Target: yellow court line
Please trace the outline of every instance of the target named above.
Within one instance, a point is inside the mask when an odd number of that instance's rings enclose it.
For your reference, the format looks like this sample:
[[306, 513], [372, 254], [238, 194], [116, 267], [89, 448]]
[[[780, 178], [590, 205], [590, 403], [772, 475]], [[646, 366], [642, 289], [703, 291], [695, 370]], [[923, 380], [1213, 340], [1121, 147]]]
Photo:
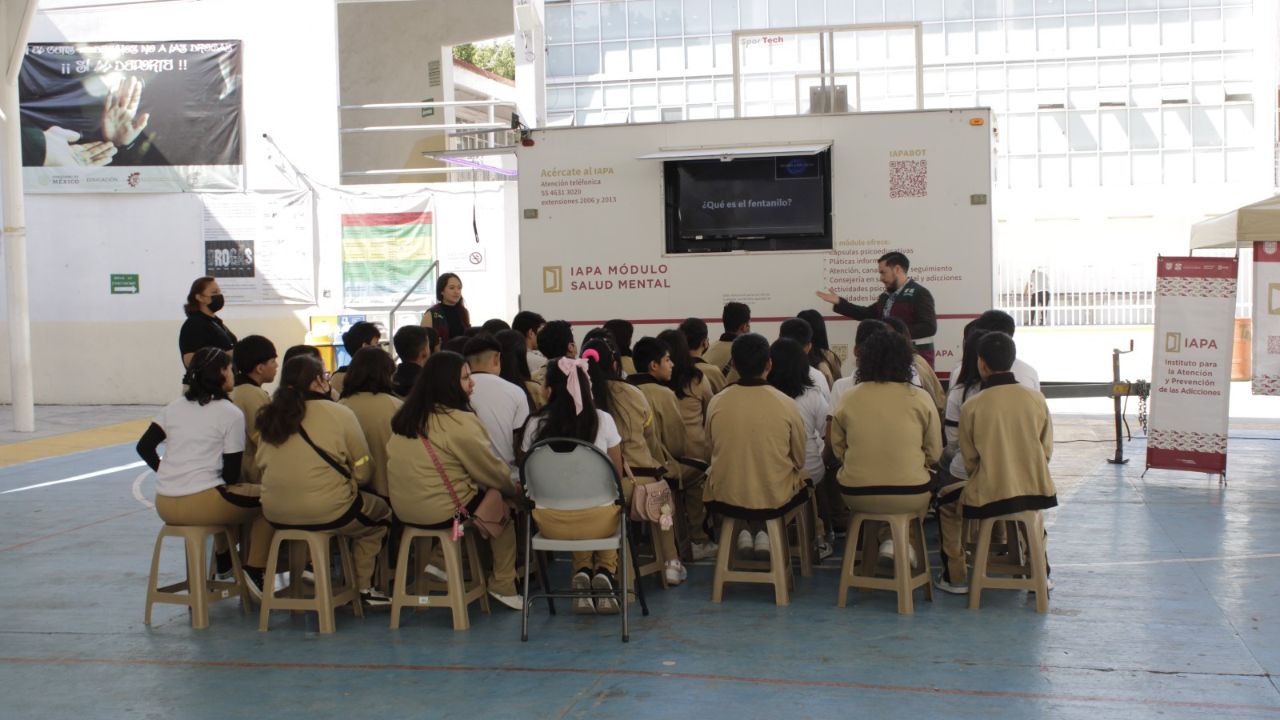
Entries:
[[0, 446], [0, 468], [41, 459], [71, 454], [128, 442], [136, 442], [150, 424], [151, 419], [142, 419], [37, 439], [18, 442]]

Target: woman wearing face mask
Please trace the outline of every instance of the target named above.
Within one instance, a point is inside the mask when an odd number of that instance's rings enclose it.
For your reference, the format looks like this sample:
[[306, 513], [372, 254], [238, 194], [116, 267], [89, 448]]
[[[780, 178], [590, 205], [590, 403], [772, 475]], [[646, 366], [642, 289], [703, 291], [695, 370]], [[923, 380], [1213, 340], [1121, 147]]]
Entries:
[[462, 297], [462, 281], [455, 273], [445, 273], [439, 276], [436, 286], [436, 295], [438, 302], [427, 310], [423, 317], [421, 324], [433, 328], [440, 338], [441, 344], [451, 339], [461, 337], [471, 326], [469, 314]]
[[181, 328], [179, 338], [179, 346], [184, 368], [189, 367], [193, 355], [202, 348], [211, 347], [228, 352], [232, 351], [237, 340], [235, 336], [215, 314], [224, 307], [225, 299], [215, 278], [205, 276], [195, 280], [190, 289], [184, 309], [187, 318]]

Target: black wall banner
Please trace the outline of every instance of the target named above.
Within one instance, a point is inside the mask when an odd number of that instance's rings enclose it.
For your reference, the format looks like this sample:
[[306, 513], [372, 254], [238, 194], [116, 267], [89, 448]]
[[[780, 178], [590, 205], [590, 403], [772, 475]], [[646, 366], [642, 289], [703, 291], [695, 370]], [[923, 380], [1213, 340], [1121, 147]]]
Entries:
[[241, 42], [232, 40], [40, 44], [28, 44], [19, 82], [25, 192], [176, 192], [243, 189], [243, 175]]

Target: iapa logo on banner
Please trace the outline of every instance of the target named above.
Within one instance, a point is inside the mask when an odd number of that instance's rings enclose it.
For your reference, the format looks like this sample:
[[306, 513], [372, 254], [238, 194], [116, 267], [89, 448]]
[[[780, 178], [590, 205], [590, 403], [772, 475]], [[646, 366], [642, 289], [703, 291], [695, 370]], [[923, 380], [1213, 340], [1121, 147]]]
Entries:
[[543, 266], [543, 279], [544, 293], [559, 293], [563, 292], [563, 271], [562, 266]]
[[1176, 353], [1180, 352], [1182, 343], [1181, 338], [1181, 333], [1175, 332], [1167, 332], [1165, 340], [1165, 351], [1169, 353]]

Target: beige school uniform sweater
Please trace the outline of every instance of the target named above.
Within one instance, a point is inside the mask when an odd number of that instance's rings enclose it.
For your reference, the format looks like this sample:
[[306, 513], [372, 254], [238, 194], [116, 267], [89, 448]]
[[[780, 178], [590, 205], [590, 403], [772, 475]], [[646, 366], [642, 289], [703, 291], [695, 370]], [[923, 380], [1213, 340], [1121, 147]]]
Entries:
[[946, 394], [935, 372], [924, 357], [918, 354], [913, 354], [913, 361], [915, 368], [920, 379], [922, 388], [929, 394], [939, 412], [945, 414], [946, 404]]
[[627, 379], [644, 394], [654, 415], [654, 443], [650, 449], [651, 453], [664, 467], [669, 478], [680, 478], [684, 470], [677, 458], [685, 456], [687, 451], [686, 430], [677, 400], [673, 391], [659, 383], [648, 374], [637, 374]]
[[930, 476], [927, 468], [940, 458], [942, 446], [939, 416], [928, 393], [908, 383], [867, 382], [857, 384], [843, 395], [831, 418], [831, 440], [833, 453], [844, 462], [837, 476], [842, 492], [849, 495], [905, 495], [929, 492]]
[[710, 455], [707, 443], [705, 426], [708, 406], [715, 394], [705, 374], [701, 380], [690, 383], [684, 392], [684, 397], [677, 397], [677, 404], [686, 432], [686, 452], [684, 457], [705, 463], [709, 461]]
[[252, 382], [245, 381], [238, 383], [228, 397], [245, 416], [246, 439], [244, 454], [244, 460], [241, 465], [241, 482], [256, 484], [260, 483], [260, 471], [255, 461], [260, 436], [255, 427], [257, 414], [261, 408], [270, 402], [270, 396], [267, 391]]
[[312, 441], [350, 474], [350, 478], [343, 476], [328, 463], [296, 432], [279, 446], [264, 442], [260, 444], [256, 458], [261, 474], [261, 502], [265, 518], [278, 525], [311, 526], [329, 524], [340, 527], [353, 519], [360, 507], [359, 487], [368, 483], [373, 473], [368, 446], [356, 417], [350, 409], [326, 399], [308, 399], [302, 426]]
[[965, 518], [984, 518], [1024, 511], [1048, 509], [1057, 505], [1056, 490], [1049, 471], [1053, 440], [1051, 419], [1043, 395], [1019, 385], [1011, 372], [992, 375], [983, 385], [983, 392], [963, 404], [959, 428], [959, 444], [970, 479], [961, 496]]
[[720, 368], [713, 365], [700, 358], [695, 358], [695, 366], [702, 372], [708, 383], [711, 389], [712, 394], [718, 394], [727, 384], [725, 375]]
[[807, 496], [805, 479], [806, 429], [796, 402], [760, 379], [749, 379], [727, 388], [713, 399], [708, 410], [706, 432], [711, 454], [711, 460], [704, 496], [708, 509], [735, 517], [754, 519], [777, 517], [804, 502]]
[[342, 399], [340, 404], [351, 409], [359, 422], [369, 448], [373, 466], [373, 473], [369, 489], [376, 494], [384, 498], [388, 498], [387, 479], [387, 459], [386, 446], [391, 434], [391, 419], [403, 404], [401, 400], [390, 394], [361, 392]]
[[[427, 425], [427, 434], [460, 502], [467, 507], [485, 488], [495, 488], [508, 497], [515, 497], [516, 489], [511, 480], [509, 466], [494, 453], [487, 431], [475, 413], [456, 410], [447, 410], [430, 415]], [[390, 504], [397, 517], [410, 525], [430, 525], [450, 521], [456, 509], [443, 481], [421, 439], [392, 434], [387, 443]]]
[[703, 354], [702, 359], [707, 363], [718, 369], [727, 374], [731, 359], [731, 351], [732, 343], [734, 338], [726, 339], [723, 335], [722, 338], [711, 344]]
[[609, 411], [622, 438], [621, 453], [624, 461], [639, 477], [646, 471], [662, 468], [662, 463], [652, 454], [651, 449], [656, 443], [656, 433], [653, 413], [643, 392], [622, 380], [608, 380], [607, 385], [610, 406]]

